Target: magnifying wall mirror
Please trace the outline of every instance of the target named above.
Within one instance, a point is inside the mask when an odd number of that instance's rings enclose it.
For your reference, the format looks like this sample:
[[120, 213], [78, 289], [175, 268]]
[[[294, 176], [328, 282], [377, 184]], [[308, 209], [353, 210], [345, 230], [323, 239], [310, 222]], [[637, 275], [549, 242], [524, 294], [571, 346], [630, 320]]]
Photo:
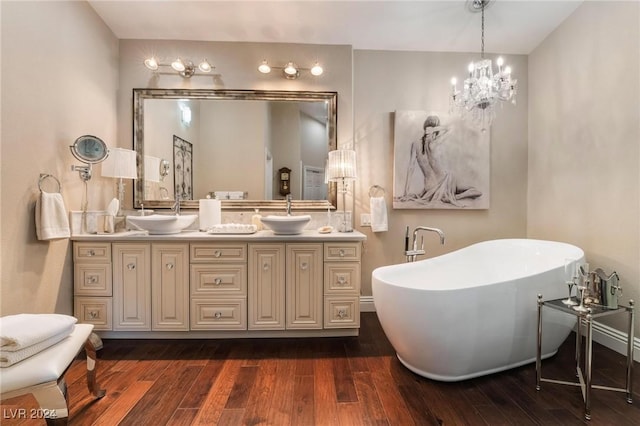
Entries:
[[99, 163], [105, 160], [109, 156], [109, 151], [106, 143], [96, 136], [88, 135], [83, 135], [76, 139], [74, 143], [70, 147], [72, 155], [78, 160], [88, 165], [86, 166], [72, 166], [72, 170], [80, 172], [80, 177], [85, 181], [91, 179], [92, 170], [90, 165]]

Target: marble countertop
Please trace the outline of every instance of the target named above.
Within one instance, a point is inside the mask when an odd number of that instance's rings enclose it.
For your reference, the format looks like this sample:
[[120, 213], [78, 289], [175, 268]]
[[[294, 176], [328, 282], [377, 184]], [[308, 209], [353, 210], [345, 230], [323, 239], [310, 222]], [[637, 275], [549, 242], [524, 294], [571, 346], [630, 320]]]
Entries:
[[294, 235], [278, 235], [269, 230], [263, 230], [250, 234], [211, 234], [203, 231], [193, 230], [186, 230], [176, 234], [151, 235], [146, 231], [127, 231], [104, 234], [75, 234], [71, 236], [71, 241], [185, 241], [242, 241], [253, 242], [264, 241], [287, 242], [307, 242], [338, 241], [362, 241], [366, 240], [366, 236], [360, 232], [355, 230], [351, 232], [339, 232], [335, 230], [330, 233], [320, 233], [316, 230], [304, 230], [303, 233]]

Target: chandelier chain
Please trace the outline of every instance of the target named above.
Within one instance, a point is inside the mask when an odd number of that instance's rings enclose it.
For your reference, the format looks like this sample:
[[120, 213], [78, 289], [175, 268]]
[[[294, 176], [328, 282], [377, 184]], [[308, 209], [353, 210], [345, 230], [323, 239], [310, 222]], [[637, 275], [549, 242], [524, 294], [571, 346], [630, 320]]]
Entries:
[[484, 59], [485, 44], [484, 29], [485, 28], [484, 21], [485, 23], [484, 16], [485, 4], [484, 0], [481, 0], [481, 58]]

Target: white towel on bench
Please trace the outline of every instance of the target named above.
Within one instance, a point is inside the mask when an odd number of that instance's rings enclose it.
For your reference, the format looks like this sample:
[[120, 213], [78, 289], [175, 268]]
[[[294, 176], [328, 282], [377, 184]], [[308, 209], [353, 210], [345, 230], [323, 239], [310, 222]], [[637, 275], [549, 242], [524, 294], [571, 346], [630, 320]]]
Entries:
[[8, 351], [0, 350], [0, 368], [8, 367], [30, 357], [59, 342], [68, 337], [74, 329], [73, 323], [68, 329], [63, 332], [56, 335], [52, 336], [47, 339], [35, 344], [16, 351]]
[[58, 314], [19, 314], [15, 315], [11, 315], [0, 318], [0, 351], [17, 351], [31, 346], [63, 333], [70, 334], [77, 319], [71, 316]]

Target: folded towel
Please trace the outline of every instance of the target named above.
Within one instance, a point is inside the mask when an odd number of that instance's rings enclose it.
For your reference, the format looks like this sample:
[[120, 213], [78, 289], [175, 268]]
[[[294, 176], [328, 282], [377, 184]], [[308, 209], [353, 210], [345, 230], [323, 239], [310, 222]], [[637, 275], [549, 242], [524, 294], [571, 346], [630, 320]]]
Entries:
[[70, 333], [78, 319], [72, 316], [57, 314], [18, 314], [16, 315], [11, 315], [0, 318], [0, 350], [5, 351], [15, 351], [23, 349], [41, 342], [66, 331]]
[[61, 332], [35, 344], [19, 350], [11, 351], [0, 350], [0, 367], [8, 367], [14, 364], [30, 357], [56, 344], [69, 336], [73, 331], [75, 326], [72, 323], [65, 331]]
[[370, 197], [370, 204], [371, 226], [373, 232], [382, 232], [388, 230], [388, 225], [387, 212], [386, 205], [384, 197]]
[[40, 240], [47, 240], [65, 238], [70, 238], [70, 229], [68, 217], [61, 193], [50, 193], [42, 191], [36, 203], [35, 216], [37, 238]]

